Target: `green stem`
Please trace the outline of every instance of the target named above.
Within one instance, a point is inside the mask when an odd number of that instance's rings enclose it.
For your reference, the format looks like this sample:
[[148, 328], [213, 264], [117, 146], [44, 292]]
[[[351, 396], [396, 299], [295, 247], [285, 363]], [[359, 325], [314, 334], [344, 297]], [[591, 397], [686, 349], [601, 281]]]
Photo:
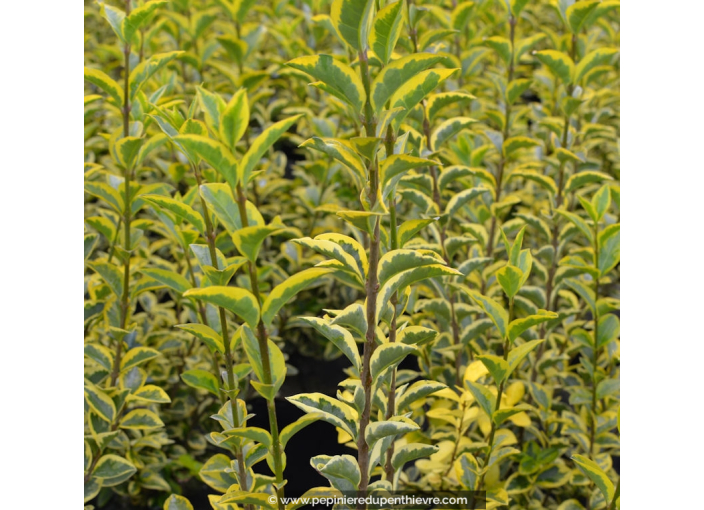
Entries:
[[[598, 333], [599, 315], [598, 310], [599, 288], [599, 277], [594, 277], [594, 296], [595, 308], [593, 316], [594, 326], [593, 330], [594, 338], [592, 365], [593, 374], [592, 381], [592, 406], [589, 455], [593, 460], [594, 456], [596, 430], [598, 422], [597, 417], [597, 393], [598, 357], [599, 353], [598, 342]], [[598, 271], [599, 265], [598, 223], [595, 221], [593, 234], [594, 238], [593, 244], [594, 250], [594, 261], [596, 270]]]
[[[266, 399], [268, 416], [272, 441], [273, 458], [278, 506], [280, 510], [285, 510], [283, 482], [284, 483], [282, 451], [279, 435], [278, 424], [274, 400]], [[261, 381], [266, 385], [272, 385], [272, 372], [268, 346], [268, 338], [265, 324], [260, 320], [257, 326], [257, 339], [262, 360], [263, 376], [265, 380]], [[242, 184], [238, 183], [236, 187], [236, 199], [243, 229], [249, 227], [246, 211], [247, 199]], [[252, 292], [260, 306], [262, 301], [258, 285], [258, 278], [256, 264], [248, 262], [250, 281]]]
[[[358, 463], [361, 473], [361, 479], [358, 488], [362, 497], [366, 497], [369, 480], [369, 449], [365, 439], [365, 433], [371, 417], [372, 381], [370, 369], [370, 359], [375, 348], [376, 306], [379, 287], [377, 272], [380, 253], [380, 218], [377, 217], [369, 246], [369, 266], [366, 284], [366, 307], [367, 329], [363, 351], [363, 364], [360, 378], [364, 390], [365, 400], [364, 408], [360, 420], [357, 442], [358, 452]], [[363, 119], [367, 137], [375, 136], [377, 124], [369, 99], [370, 95], [370, 80], [367, 54], [366, 50], [359, 53], [360, 70], [364, 87], [367, 97]], [[379, 175], [376, 157], [369, 163], [369, 187], [368, 196], [372, 210], [376, 203]], [[361, 500], [357, 505], [357, 510], [366, 510], [366, 504]]]

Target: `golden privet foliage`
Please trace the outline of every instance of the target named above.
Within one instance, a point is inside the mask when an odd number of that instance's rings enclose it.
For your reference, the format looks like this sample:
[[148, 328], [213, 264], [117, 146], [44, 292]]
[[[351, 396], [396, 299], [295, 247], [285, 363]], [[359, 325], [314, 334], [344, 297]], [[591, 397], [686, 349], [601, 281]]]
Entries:
[[[308, 445], [313, 492], [486, 491], [486, 508], [613, 509], [619, 507], [619, 369], [619, 3], [611, 0], [479, 0], [475, 1], [293, 0], [116, 0], [85, 5], [85, 180], [84, 491], [86, 508], [98, 508], [119, 497], [135, 507], [193, 508], [183, 488], [207, 484], [213, 509], [286, 508], [286, 445], [297, 432], [319, 419], [335, 427], [349, 453], [337, 456]], [[283, 398], [291, 353], [349, 362], [337, 386]], [[267, 428], [251, 426], [251, 402], [265, 401]], [[280, 424], [275, 403], [303, 411], [298, 421]]]

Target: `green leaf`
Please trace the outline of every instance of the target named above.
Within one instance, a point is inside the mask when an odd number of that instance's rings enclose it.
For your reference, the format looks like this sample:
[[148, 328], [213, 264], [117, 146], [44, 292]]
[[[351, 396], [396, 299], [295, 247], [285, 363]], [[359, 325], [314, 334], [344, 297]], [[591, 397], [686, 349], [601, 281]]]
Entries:
[[519, 149], [535, 147], [540, 145], [540, 141], [523, 136], [515, 136], [508, 139], [504, 141], [503, 146], [503, 150], [504, 156], [508, 157], [513, 153]]
[[[519, 413], [524, 412], [531, 409], [529, 405], [522, 404], [517, 405], [517, 406], [510, 408], [496, 410], [493, 414], [492, 418], [494, 422], [497, 426], [499, 425], [512, 416]], [[496, 461], [493, 458], [495, 454], [492, 454], [492, 463]]]
[[413, 169], [436, 165], [435, 161], [430, 160], [407, 155], [394, 154], [381, 161], [380, 166], [380, 182], [382, 190], [382, 197], [386, 198], [391, 192], [407, 172]]
[[433, 65], [440, 61], [442, 57], [428, 53], [419, 53], [403, 57], [392, 62], [382, 69], [373, 81], [370, 88], [370, 101], [373, 109], [378, 115], [384, 107], [387, 102], [392, 98], [397, 91], [410, 82], [410, 80]]
[[333, 0], [331, 8], [330, 17], [342, 40], [346, 41], [356, 52], [364, 52], [368, 47], [369, 35], [374, 8], [375, 0]]
[[112, 423], [116, 415], [116, 409], [113, 400], [106, 395], [103, 391], [93, 384], [87, 381], [84, 384], [84, 397], [92, 411], [106, 421]]
[[349, 455], [339, 455], [331, 457], [326, 455], [321, 455], [311, 458], [311, 464], [317, 471], [328, 479], [333, 487], [340, 491], [356, 491], [361, 479], [361, 473], [359, 467], [355, 458]]
[[185, 53], [181, 51], [170, 52], [157, 54], [148, 59], [143, 61], [134, 68], [129, 77], [129, 93], [130, 101], [132, 101], [143, 86], [153, 75], [177, 57]]
[[385, 437], [394, 436], [421, 429], [418, 425], [409, 418], [401, 417], [394, 417], [389, 420], [370, 423], [365, 431], [365, 440], [371, 449], [377, 441]]
[[223, 176], [229, 185], [234, 188], [236, 185], [238, 176], [236, 170], [237, 162], [231, 151], [222, 143], [204, 136], [198, 135], [177, 135], [173, 140], [181, 145], [192, 154], [196, 154]]
[[107, 20], [111, 27], [122, 43], [127, 43], [123, 33], [123, 22], [125, 18], [125, 12], [113, 6], [100, 3], [100, 14]]
[[598, 330], [597, 347], [601, 347], [618, 338], [620, 334], [620, 322], [618, 317], [613, 314], [607, 314], [599, 318], [598, 325]]
[[507, 376], [509, 369], [509, 363], [502, 358], [494, 355], [483, 355], [475, 357], [483, 363], [491, 375], [497, 385], [501, 384]]
[[505, 293], [509, 298], [513, 298], [520, 289], [522, 284], [522, 280], [524, 275], [520, 268], [508, 264], [496, 272], [496, 276], [498, 281]]
[[595, 296], [593, 289], [587, 286], [587, 284], [580, 280], [570, 279], [566, 279], [565, 283], [579, 294], [585, 301], [594, 313], [596, 309]]
[[430, 138], [429, 149], [432, 151], [438, 151], [441, 145], [471, 124], [478, 121], [468, 117], [454, 117], [443, 122], [435, 129]]
[[408, 443], [404, 445], [396, 448], [392, 460], [392, 466], [397, 470], [401, 470], [404, 465], [409, 462], [417, 459], [427, 457], [435, 453], [439, 450], [438, 446], [419, 443]]
[[324, 138], [312, 137], [299, 146], [301, 147], [314, 149], [322, 152], [342, 163], [352, 179], [357, 190], [363, 190], [367, 180], [366, 169], [362, 160], [355, 150], [352, 144], [349, 141], [332, 138]]
[[388, 64], [401, 32], [403, 25], [405, 6], [405, 0], [400, 0], [387, 5], [378, 12], [374, 20], [373, 27], [370, 36], [370, 46], [371, 48], [384, 65]]
[[204, 113], [206, 125], [213, 133], [220, 133], [220, 119], [224, 111], [227, 106], [224, 100], [220, 96], [201, 87], [197, 87], [197, 94], [200, 105]]
[[436, 219], [419, 219], [415, 220], [409, 220], [402, 223], [398, 229], [399, 245], [401, 248], [409, 241], [413, 238], [413, 236], [426, 226], [434, 222]]
[[496, 407], [496, 397], [491, 393], [487, 387], [486, 387], [466, 379], [464, 381], [468, 389], [480, 406], [489, 417], [492, 416]]
[[509, 325], [508, 332], [508, 338], [512, 344], [520, 335], [531, 327], [544, 322], [558, 318], [556, 313], [544, 310], [538, 310], [538, 314], [530, 315], [526, 317], [513, 320]]
[[620, 261], [620, 224], [614, 224], [609, 226], [598, 234], [599, 252], [598, 268], [601, 276], [608, 274]]
[[[269, 384], [267, 381], [266, 372], [263, 365], [263, 357], [260, 347], [260, 343], [251, 328], [245, 326], [242, 329], [242, 337], [244, 348], [255, 375], [261, 385]], [[267, 340], [267, 344], [268, 354], [271, 372], [271, 386], [270, 391], [271, 395], [263, 395], [269, 400], [273, 399], [275, 394], [284, 382], [286, 373], [286, 367], [283, 354], [276, 344], [272, 340]], [[266, 389], [265, 393], [270, 390]], [[255, 381], [250, 381], [254, 384]]]
[[403, 107], [404, 111], [400, 112], [395, 118], [393, 122], [394, 126], [399, 126], [403, 120], [413, 109], [419, 103], [438, 86], [459, 69], [430, 69], [417, 74], [409, 80], [397, 90], [391, 98], [390, 103], [391, 108]]
[[161, 208], [169, 211], [176, 215], [179, 219], [186, 221], [197, 229], [201, 234], [205, 234], [205, 224], [201, 214], [190, 206], [178, 200], [160, 195], [146, 194], [139, 197]]
[[321, 415], [314, 413], [310, 413], [298, 418], [295, 422], [291, 423], [282, 429], [279, 437], [282, 448], [285, 448], [289, 440], [298, 432], [310, 424], [321, 419]]
[[485, 187], [480, 186], [464, 190], [454, 194], [447, 204], [445, 210], [445, 214], [451, 218], [455, 217], [456, 213], [470, 201], [482, 194], [490, 192], [490, 189]]
[[361, 373], [361, 361], [358, 348], [352, 335], [347, 330], [340, 326], [328, 323], [325, 319], [311, 317], [301, 317], [300, 320], [308, 324], [334, 344], [352, 363], [358, 374]]
[[585, 220], [579, 216], [563, 209], [556, 209], [555, 212], [568, 220], [576, 226], [585, 236], [591, 245], [593, 242], [593, 235], [592, 230]]
[[547, 190], [553, 195], [557, 195], [557, 186], [552, 178], [534, 170], [518, 168], [511, 172], [507, 180], [509, 181], [515, 178], [523, 178], [534, 182]]
[[587, 184], [598, 182], [602, 182], [604, 180], [612, 180], [613, 178], [609, 175], [602, 172], [594, 171], [583, 171], [576, 173], [569, 178], [565, 186], [565, 192], [569, 193], [573, 192]]
[[134, 37], [137, 32], [145, 23], [159, 6], [167, 3], [167, 0], [152, 0], [138, 7], [131, 11], [129, 15], [124, 18], [122, 22], [122, 33], [125, 40], [126, 41], [134, 44], [136, 41]]
[[413, 283], [429, 278], [444, 276], [461, 276], [462, 274], [452, 268], [439, 264], [432, 264], [413, 268], [394, 275], [383, 285], [379, 291], [377, 298], [376, 317], [379, 317], [384, 306], [395, 292], [400, 291]]
[[486, 46], [488, 46], [497, 52], [501, 59], [507, 64], [511, 61], [512, 53], [512, 48], [510, 40], [504, 37], [498, 36], [490, 37], [483, 41]]
[[116, 265], [106, 262], [94, 262], [88, 265], [97, 272], [108, 285], [118, 299], [122, 298], [123, 290], [123, 279], [124, 279], [122, 271]]
[[598, 66], [602, 66], [611, 62], [613, 56], [617, 54], [619, 50], [615, 48], [599, 48], [588, 53], [576, 66], [575, 71], [575, 83], [580, 83], [588, 74], [591, 70]]
[[240, 428], [235, 428], [224, 431], [224, 434], [230, 437], [240, 437], [250, 439], [264, 445], [268, 449], [273, 445], [272, 438], [269, 432], [259, 427], [242, 427]]
[[219, 397], [220, 397], [218, 380], [213, 374], [207, 371], [198, 369], [194, 369], [183, 372], [180, 377], [187, 385], [197, 389], [203, 389]]
[[163, 505], [163, 510], [194, 510], [194, 508], [188, 499], [180, 495], [172, 494], [165, 501]]
[[135, 430], [151, 430], [164, 427], [164, 424], [157, 414], [150, 410], [146, 409], [135, 409], [126, 414], [120, 423], [119, 428]]
[[544, 338], [527, 342], [515, 347], [510, 350], [507, 358], [508, 364], [508, 372], [506, 376], [508, 378], [518, 366], [523, 359], [542, 342], [544, 342]]
[[162, 354], [160, 352], [154, 349], [146, 347], [138, 346], [127, 351], [121, 361], [120, 372], [126, 372], [136, 366], [138, 366], [157, 357]]
[[536, 58], [546, 66], [556, 76], [566, 85], [572, 84], [572, 78], [574, 74], [575, 66], [571, 58], [565, 53], [553, 50], [544, 50], [535, 53]]
[[259, 305], [256, 299], [252, 293], [244, 289], [232, 287], [220, 286], [212, 286], [212, 287], [192, 289], [185, 292], [183, 297], [192, 297], [226, 309], [243, 319], [250, 327], [255, 328], [259, 321], [260, 315]]
[[332, 269], [314, 267], [302, 271], [290, 277], [273, 289], [264, 302], [262, 309], [262, 320], [265, 325], [270, 325], [278, 312], [288, 301], [301, 291], [316, 283], [320, 283], [320, 278], [328, 273], [332, 272]]
[[366, 93], [362, 81], [354, 70], [346, 64], [335, 59], [329, 55], [319, 55], [301, 57], [288, 61], [287, 65], [307, 74], [326, 85], [327, 91], [352, 106], [355, 112], [361, 112], [366, 99]]
[[144, 138], [131, 136], [121, 138], [115, 142], [115, 153], [119, 164], [126, 169], [133, 169], [144, 140]]
[[235, 154], [235, 147], [246, 131], [249, 124], [250, 117], [249, 104], [247, 98], [246, 89], [239, 89], [232, 97], [222, 114], [220, 120], [219, 133], [221, 141]]
[[397, 342], [418, 346], [423, 345], [433, 340], [438, 334], [438, 332], [431, 329], [420, 326], [408, 326], [397, 332]]
[[270, 503], [271, 496], [265, 493], [254, 493], [234, 490], [233, 492], [228, 492], [220, 498], [217, 502], [220, 507], [224, 508], [226, 504], [230, 509], [233, 505], [237, 505], [237, 508], [249, 506], [253, 506], [256, 508], [264, 508], [272, 510], [278, 508]]
[[213, 350], [225, 354], [224, 342], [219, 334], [211, 328], [205, 325], [199, 324], [184, 324], [180, 325], [176, 325], [175, 327], [192, 334], [201, 340]]
[[102, 485], [106, 487], [117, 485], [131, 477], [137, 470], [135, 466], [125, 458], [112, 454], [102, 455], [98, 461], [93, 472], [93, 476], [103, 480]]
[[432, 122], [441, 110], [450, 105], [463, 105], [476, 98], [472, 95], [463, 91], [454, 91], [450, 92], [443, 92], [431, 95], [428, 99], [427, 104], [427, 113], [429, 121]]
[[186, 278], [179, 274], [169, 270], [154, 268], [141, 268], [139, 272], [163, 284], [181, 294], [182, 294], [193, 286], [191, 284]]
[[362, 285], [364, 280], [364, 275], [361, 271], [356, 259], [341, 246], [335, 242], [316, 238], [317, 239], [305, 238], [292, 240], [295, 243], [307, 247], [330, 258], [337, 260], [344, 265], [345, 269], [356, 276]]
[[251, 263], [256, 263], [259, 251], [264, 240], [273, 233], [281, 230], [284, 225], [269, 225], [267, 226], [256, 226], [246, 227], [235, 231], [232, 235], [233, 242], [240, 253], [246, 257]]
[[372, 379], [376, 380], [379, 375], [389, 368], [397, 366], [409, 354], [417, 352], [417, 348], [413, 346], [395, 342], [397, 343], [387, 343], [377, 347], [371, 357], [370, 366]]
[[467, 289], [466, 291], [474, 302], [475, 301], [489, 317], [496, 326], [502, 338], [506, 338], [509, 319], [508, 314], [502, 306], [491, 298], [484, 296], [473, 290]]
[[84, 76], [85, 80], [99, 87], [115, 100], [118, 106], [123, 106], [124, 91], [118, 83], [101, 70], [84, 67]]
[[402, 394], [397, 403], [397, 408], [399, 412], [405, 411], [408, 406], [422, 398], [446, 388], [446, 385], [433, 381], [427, 381], [423, 380], [414, 383]]
[[300, 409], [307, 413], [319, 413], [321, 419], [343, 429], [355, 439], [357, 435], [357, 423], [359, 418], [355, 410], [348, 405], [324, 394], [320, 393], [305, 393], [290, 397], [286, 397], [286, 399]]
[[239, 181], [243, 187], [249, 183], [254, 169], [260, 162], [265, 152], [296, 122], [300, 119], [302, 115], [297, 115], [287, 119], [277, 122], [264, 130], [253, 142], [237, 166], [237, 174]]
[[602, 469], [593, 461], [588, 458], [581, 455], [575, 454], [571, 458], [583, 473], [591, 480], [592, 480], [602, 493], [606, 502], [610, 503], [614, 499], [615, 491], [613, 484], [608, 478]]
[[170, 403], [171, 400], [167, 393], [161, 388], [155, 385], [146, 385], [133, 392], [129, 398], [133, 398], [142, 401], [152, 403]]
[[592, 199], [591, 204], [596, 214], [595, 221], [600, 221], [608, 210], [611, 204], [611, 200], [610, 189], [607, 185], [603, 185], [595, 194]]
[[[199, 190], [200, 194], [207, 204], [209, 208], [215, 215], [231, 235], [242, 227], [238, 206], [233, 197], [231, 189], [227, 184], [213, 183], [200, 185]], [[223, 267], [219, 264], [218, 267]]]
[[573, 34], [578, 34], [580, 31], [585, 21], [599, 4], [599, 0], [589, 0], [585, 1], [580, 1], [573, 4], [567, 8], [565, 12], [569, 27]]
[[417, 250], [400, 249], [387, 252], [378, 262], [378, 282], [381, 287], [394, 276], [402, 272], [418, 267], [436, 264], [443, 263], [442, 259], [434, 253], [428, 253]]
[[123, 214], [125, 208], [123, 199], [120, 193], [114, 188], [102, 182], [84, 182], [84, 188], [86, 192], [101, 199], [113, 208], [113, 210], [119, 214]]

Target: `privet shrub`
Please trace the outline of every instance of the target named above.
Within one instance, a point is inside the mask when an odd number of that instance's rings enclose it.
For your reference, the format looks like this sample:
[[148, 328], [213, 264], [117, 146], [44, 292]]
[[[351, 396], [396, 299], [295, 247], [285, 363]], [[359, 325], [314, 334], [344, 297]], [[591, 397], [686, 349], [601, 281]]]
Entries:
[[[299, 430], [320, 419], [335, 428], [348, 453], [334, 456], [309, 443], [311, 485], [349, 491], [487, 491], [487, 508], [618, 509], [619, 403], [619, 166], [618, 1], [482, 0], [464, 2], [253, 0], [128, 0], [86, 5], [85, 188], [85, 368], [84, 481], [86, 509], [121, 499], [133, 507], [192, 508], [183, 487], [202, 484], [214, 509], [285, 508], [288, 442]], [[347, 365], [337, 386], [281, 398], [292, 352], [327, 360], [344, 355]], [[266, 402], [266, 427], [251, 426], [251, 406], [258, 398]], [[304, 412], [293, 423], [282, 423], [276, 412], [285, 405]]]

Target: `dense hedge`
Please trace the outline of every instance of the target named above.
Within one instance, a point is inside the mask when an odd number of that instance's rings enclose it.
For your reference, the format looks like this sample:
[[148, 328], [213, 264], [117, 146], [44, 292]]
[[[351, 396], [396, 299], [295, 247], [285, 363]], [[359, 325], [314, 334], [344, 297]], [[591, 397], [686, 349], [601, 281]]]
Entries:
[[[84, 480], [86, 508], [194, 508], [249, 508], [288, 508], [282, 498], [316, 487], [367, 494], [388, 490], [487, 491], [487, 508], [613, 509], [619, 507], [619, 3], [611, 0], [389, 1], [118, 0], [85, 6], [85, 453]], [[312, 363], [345, 368], [304, 394], [291, 379]], [[295, 433], [323, 423], [341, 444], [329, 450], [316, 442], [296, 443]], [[310, 482], [304, 487], [286, 484], [292, 470]]]

